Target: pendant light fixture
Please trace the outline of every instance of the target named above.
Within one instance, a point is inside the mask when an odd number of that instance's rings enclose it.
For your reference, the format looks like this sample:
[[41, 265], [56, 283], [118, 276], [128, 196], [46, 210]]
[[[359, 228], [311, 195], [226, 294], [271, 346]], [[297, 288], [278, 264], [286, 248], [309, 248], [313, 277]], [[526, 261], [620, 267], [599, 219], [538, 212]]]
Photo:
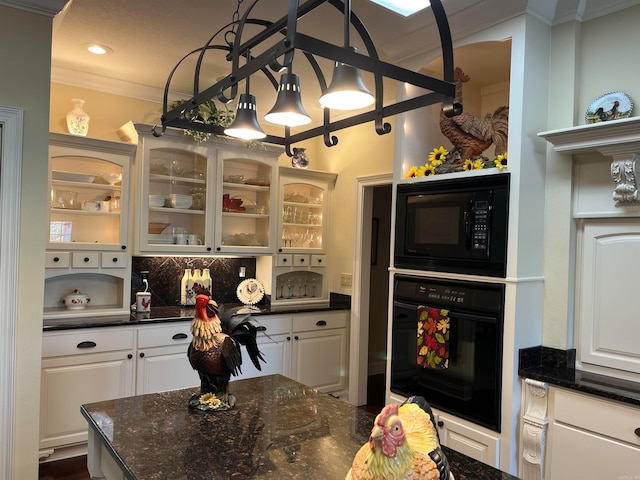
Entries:
[[[225, 128], [224, 133], [229, 136], [246, 140], [258, 140], [266, 138], [266, 134], [262, 129], [257, 121], [256, 104], [255, 96], [250, 94], [250, 76], [245, 79], [245, 93], [241, 94], [238, 103], [235, 117], [233, 121], [229, 126]], [[251, 58], [249, 51], [247, 51], [247, 61]]]
[[305, 125], [311, 122], [311, 118], [304, 109], [301, 98], [299, 77], [289, 71], [281, 76], [276, 102], [273, 108], [263, 117], [270, 123], [292, 127]]
[[[351, 0], [290, 0], [286, 15], [276, 20], [267, 20], [250, 16], [257, 4], [270, 2], [261, 0], [237, 0], [237, 7], [231, 22], [221, 28], [200, 48], [187, 53], [175, 66], [166, 81], [163, 100], [162, 131], [153, 130], [154, 135], [161, 136], [168, 127], [173, 127], [266, 142], [285, 146], [286, 155], [293, 156], [291, 145], [320, 136], [328, 147], [338, 144], [336, 131], [369, 122], [373, 123], [376, 134], [383, 135], [391, 132], [391, 125], [385, 118], [438, 103], [442, 103], [442, 110], [448, 118], [462, 113], [462, 106], [454, 102], [455, 94], [453, 48], [448, 21], [441, 0], [431, 0], [431, 8], [436, 22], [442, 49], [442, 79], [431, 77], [381, 60], [366, 27], [351, 9]], [[344, 45], [340, 46], [298, 31], [298, 20], [309, 15], [324, 5], [334, 8], [344, 14]], [[292, 131], [292, 127], [307, 125], [312, 120], [303, 107], [299, 76], [292, 73], [294, 52], [299, 52], [297, 57], [307, 61], [316, 77], [322, 95], [319, 102], [325, 107], [317, 125]], [[213, 123], [192, 122], [184, 113], [216, 98], [223, 101], [236, 99], [238, 83], [245, 80], [245, 93], [240, 94], [235, 119], [229, 127]], [[256, 100], [249, 90], [249, 78], [255, 74], [263, 74], [277, 92], [276, 103], [264, 117], [269, 122], [284, 126], [284, 134], [266, 134], [258, 123], [256, 115]], [[194, 78], [193, 97], [169, 108], [170, 85], [177, 70], [192, 55], [197, 56]], [[199, 83], [201, 69], [207, 52], [223, 49], [231, 66], [229, 73], [202, 90]], [[415, 86], [424, 93], [383, 104], [385, 80]], [[362, 112], [342, 115], [337, 119], [331, 119], [331, 110], [362, 109], [374, 103], [372, 107]], [[328, 83], [319, 62], [320, 58], [328, 60], [333, 67], [332, 80]], [[351, 27], [358, 35], [363, 53], [359, 53], [350, 43], [349, 35]], [[374, 82], [373, 96], [363, 81], [361, 71], [367, 71]], [[250, 26], [256, 33], [248, 39], [242, 37], [246, 26]], [[285, 69], [278, 83], [272, 72], [280, 72]], [[260, 51], [259, 55], [252, 57], [248, 50]], [[224, 42], [215, 43], [214, 39], [222, 37]], [[241, 66], [242, 57], [246, 57], [246, 63]], [[242, 15], [239, 8], [247, 6]], [[303, 81], [308, 82], [313, 77], [305, 77]]]
[[[328, 88], [319, 99], [320, 104], [325, 108], [341, 110], [351, 110], [365, 108], [372, 104], [375, 100], [374, 96], [371, 94], [363, 82], [360, 70], [353, 67], [342, 62], [335, 62], [332, 80]], [[344, 5], [344, 48], [356, 52], [356, 48], [350, 46], [351, 2], [351, 0], [345, 0]]]

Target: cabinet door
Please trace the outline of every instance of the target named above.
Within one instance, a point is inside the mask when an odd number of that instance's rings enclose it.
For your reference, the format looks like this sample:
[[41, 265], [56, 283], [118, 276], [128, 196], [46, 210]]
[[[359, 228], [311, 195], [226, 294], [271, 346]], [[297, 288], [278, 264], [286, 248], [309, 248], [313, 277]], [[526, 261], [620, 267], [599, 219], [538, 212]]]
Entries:
[[618, 219], [616, 220], [585, 220], [582, 238], [582, 253], [579, 265], [581, 276], [578, 293], [579, 301], [580, 340], [578, 354], [581, 361], [585, 363], [640, 373], [640, 324], [637, 320], [637, 273], [640, 269], [640, 227], [636, 219]]
[[134, 359], [131, 351], [120, 351], [92, 354], [46, 358], [42, 360], [40, 415], [40, 449], [47, 449], [87, 441], [87, 423], [80, 413], [80, 406], [83, 404], [129, 396], [133, 395], [133, 381]]
[[206, 253], [212, 251], [213, 235], [213, 190], [215, 183], [215, 160], [216, 150], [211, 144], [198, 144], [191, 139], [185, 139], [182, 134], [169, 128], [164, 136], [157, 138], [152, 136], [146, 126], [136, 125], [140, 136], [137, 158], [137, 197], [136, 248], [140, 252], [193, 253]]
[[334, 329], [330, 330], [294, 333], [292, 348], [292, 378], [304, 384], [318, 389], [323, 392], [332, 392], [345, 389], [347, 385], [347, 336], [346, 329]]
[[251, 360], [244, 346], [241, 347], [242, 353], [242, 374], [232, 378], [232, 380], [257, 377], [275, 374], [279, 374], [289, 376], [290, 352], [290, 336], [286, 335], [274, 335], [269, 339], [265, 339], [259, 342], [258, 347], [262, 354], [266, 362], [260, 362], [261, 370], [256, 369]]
[[49, 238], [47, 249], [52, 250], [60, 249], [107, 250], [127, 250], [129, 243], [128, 219], [129, 209], [129, 191], [131, 167], [136, 145], [120, 143], [62, 134], [52, 133], [50, 137], [49, 158], [50, 203], [49, 216]]
[[[496, 468], [499, 468], [499, 451], [500, 439], [477, 429], [457, 421], [446, 415], [435, 413], [437, 422], [441, 444], [460, 452], [470, 457]], [[570, 476], [566, 478], [579, 478]]]
[[276, 190], [274, 186], [278, 150], [249, 150], [245, 148], [227, 148], [219, 149], [218, 164], [218, 176], [222, 179], [216, 200], [217, 204], [216, 252], [243, 253], [272, 253], [275, 249], [274, 235], [276, 226], [275, 215]]
[[197, 372], [192, 368], [188, 360], [186, 345], [172, 346], [142, 349], [138, 350], [136, 388], [136, 394], [144, 394], [198, 386], [200, 382]]

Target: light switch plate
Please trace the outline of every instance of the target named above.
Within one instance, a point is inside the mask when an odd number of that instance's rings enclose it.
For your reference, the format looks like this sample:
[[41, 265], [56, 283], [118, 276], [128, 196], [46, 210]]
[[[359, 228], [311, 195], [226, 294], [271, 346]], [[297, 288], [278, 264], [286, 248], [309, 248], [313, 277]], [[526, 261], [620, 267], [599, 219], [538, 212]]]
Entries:
[[348, 273], [342, 273], [341, 276], [341, 286], [352, 286], [352, 274]]

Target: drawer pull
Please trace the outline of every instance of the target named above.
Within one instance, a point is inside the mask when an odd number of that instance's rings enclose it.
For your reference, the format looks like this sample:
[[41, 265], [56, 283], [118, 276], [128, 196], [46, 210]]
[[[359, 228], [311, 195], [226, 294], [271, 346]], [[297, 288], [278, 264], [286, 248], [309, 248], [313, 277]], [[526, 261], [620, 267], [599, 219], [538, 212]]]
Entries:
[[120, 260], [116, 257], [113, 257], [112, 260], [112, 262], [116, 263]]
[[257, 328], [256, 326], [256, 330], [260, 332], [264, 332], [268, 329], [264, 326], [258, 326]]
[[126, 250], [127, 248], [127, 246], [125, 245], [121, 245], [121, 250]]
[[328, 323], [324, 320], [320, 320], [316, 322], [316, 326], [326, 326], [327, 324]]
[[299, 340], [299, 338], [297, 335], [295, 336], [294, 337], [295, 340]]
[[77, 348], [82, 349], [93, 348], [97, 346], [97, 345], [95, 342], [91, 341], [84, 341], [77, 344]]
[[640, 437], [640, 426], [638, 429], [637, 427], [634, 431], [635, 434], [639, 437]]
[[85, 263], [90, 261], [90, 258], [88, 257], [84, 257], [83, 261], [85, 262]]
[[128, 354], [127, 357], [128, 359], [132, 359], [133, 357], [133, 355], [132, 354]]
[[146, 353], [143, 352], [139, 353], [139, 357], [142, 358], [146, 357], [145, 356], [145, 354]]
[[176, 333], [178, 334], [174, 334], [172, 337], [173, 340], [182, 340], [187, 338], [187, 334], [183, 333]]
[[56, 257], [53, 258], [53, 262], [55, 262], [56, 263], [60, 261], [60, 258], [56, 256]]
[[444, 426], [444, 422], [441, 420], [440, 419], [437, 423], [438, 427], [442, 427]]

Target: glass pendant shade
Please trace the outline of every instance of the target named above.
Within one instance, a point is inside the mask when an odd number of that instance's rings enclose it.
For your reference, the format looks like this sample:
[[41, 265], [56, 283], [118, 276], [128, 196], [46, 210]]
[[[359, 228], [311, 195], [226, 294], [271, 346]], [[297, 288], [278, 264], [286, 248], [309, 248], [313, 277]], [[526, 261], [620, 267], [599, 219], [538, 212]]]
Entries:
[[372, 104], [375, 99], [363, 82], [360, 71], [352, 66], [340, 62], [336, 62], [331, 83], [319, 100], [321, 105], [325, 108], [341, 110], [352, 110], [366, 107]]
[[223, 131], [226, 135], [247, 140], [256, 140], [265, 138], [266, 134], [261, 128], [257, 121], [256, 112], [256, 105], [255, 96], [247, 93], [240, 95], [239, 101], [234, 121]]
[[290, 73], [284, 73], [281, 77], [276, 101], [272, 109], [264, 116], [265, 120], [275, 124], [293, 127], [307, 124], [311, 122], [311, 118], [305, 110], [302, 104], [301, 99], [299, 79], [298, 75]]

